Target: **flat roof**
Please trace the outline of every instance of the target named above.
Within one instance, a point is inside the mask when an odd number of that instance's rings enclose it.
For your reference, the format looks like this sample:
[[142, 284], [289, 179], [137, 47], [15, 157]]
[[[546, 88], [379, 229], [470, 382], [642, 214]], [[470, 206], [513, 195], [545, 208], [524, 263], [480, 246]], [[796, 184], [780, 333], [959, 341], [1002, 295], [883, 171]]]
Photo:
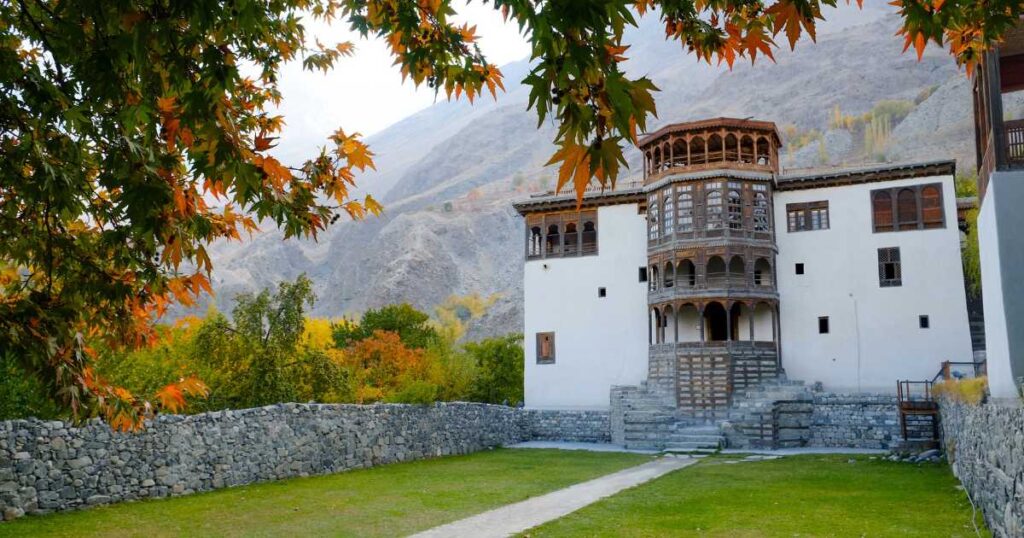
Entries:
[[776, 190], [793, 190], [906, 179], [943, 175], [955, 175], [956, 167], [956, 160], [938, 160], [921, 162], [893, 163], [832, 169], [820, 169], [797, 173], [783, 173], [776, 181]]

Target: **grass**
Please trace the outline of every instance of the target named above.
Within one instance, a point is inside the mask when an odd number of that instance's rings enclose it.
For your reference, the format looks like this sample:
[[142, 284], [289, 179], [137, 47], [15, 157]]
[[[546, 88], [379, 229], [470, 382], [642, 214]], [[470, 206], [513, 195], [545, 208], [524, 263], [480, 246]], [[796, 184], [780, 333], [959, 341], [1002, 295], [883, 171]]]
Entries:
[[0, 537], [19, 536], [130, 537], [199, 536], [399, 536], [422, 530], [558, 489], [650, 460], [646, 455], [527, 449], [500, 449], [467, 455], [391, 465], [324, 476], [264, 483], [183, 497], [113, 505], [81, 511], [26, 518], [0, 524]]
[[[730, 463], [717, 456], [604, 500], [524, 534], [531, 537], [594, 536], [639, 537], [668, 536], [733, 537], [916, 537], [975, 537], [970, 504], [947, 466], [936, 464], [917, 465], [846, 456], [800, 456], [767, 461]], [[986, 534], [978, 513], [979, 528]]]

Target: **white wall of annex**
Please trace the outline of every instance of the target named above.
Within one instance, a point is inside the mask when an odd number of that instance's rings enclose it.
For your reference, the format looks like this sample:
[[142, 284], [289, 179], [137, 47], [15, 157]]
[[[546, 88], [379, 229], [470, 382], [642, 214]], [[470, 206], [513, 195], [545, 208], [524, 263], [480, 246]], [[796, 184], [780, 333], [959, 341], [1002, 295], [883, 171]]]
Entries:
[[[647, 378], [648, 340], [646, 283], [639, 281], [638, 268], [646, 266], [645, 216], [638, 213], [637, 203], [598, 207], [598, 255], [572, 258], [532, 260], [525, 262], [524, 283], [525, 406], [530, 408], [553, 409], [608, 409], [612, 385], [635, 385]], [[555, 332], [555, 364], [536, 364], [536, 332]], [[606, 287], [607, 297], [598, 297], [598, 287]]]
[[[780, 297], [782, 364], [791, 379], [823, 383], [826, 390], [895, 393], [897, 379], [930, 380], [938, 371], [942, 361], [972, 361], [953, 179], [947, 176], [814, 189], [778, 192], [775, 198], [778, 252], [777, 269]], [[895, 186], [924, 184], [942, 182], [945, 228], [928, 230], [873, 233], [870, 191]], [[830, 229], [789, 233], [786, 227], [786, 203], [828, 200]], [[877, 248], [900, 247], [903, 286], [883, 288], [879, 286]], [[818, 317], [829, 316], [830, 334], [818, 334]], [[919, 329], [919, 315], [929, 315], [930, 329]], [[805, 275], [795, 275], [795, 263], [805, 264]]]
[[1024, 224], [1024, 216], [1019, 209], [1024, 201], [1024, 172], [995, 172], [990, 177], [985, 197], [982, 201], [977, 224], [982, 278], [982, 289], [985, 325], [987, 371], [991, 396], [998, 398], [1014, 399], [1018, 393], [1019, 378], [1024, 377], [1024, 285], [1024, 244], [1019, 235]]

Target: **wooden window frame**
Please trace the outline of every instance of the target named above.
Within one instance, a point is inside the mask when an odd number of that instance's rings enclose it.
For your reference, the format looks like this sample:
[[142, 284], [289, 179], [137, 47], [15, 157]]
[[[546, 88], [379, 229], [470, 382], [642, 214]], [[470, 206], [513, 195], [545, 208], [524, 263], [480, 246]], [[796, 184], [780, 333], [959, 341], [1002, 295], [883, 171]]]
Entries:
[[[826, 230], [830, 229], [829, 203], [827, 200], [810, 202], [792, 203], [786, 205], [787, 225], [788, 233]], [[816, 228], [813, 225], [813, 213], [824, 210], [824, 218], [818, 220], [820, 226]]]
[[[941, 229], [946, 227], [947, 217], [944, 202], [945, 194], [942, 183], [928, 183], [923, 184], [904, 186], [898, 186], [881, 189], [870, 190], [870, 202], [872, 226], [873, 233], [880, 233], [914, 231], [933, 229]], [[884, 192], [888, 194], [891, 207], [891, 223], [880, 227], [876, 219], [875, 202], [876, 195]], [[908, 190], [913, 192], [915, 205], [915, 220], [902, 220], [899, 210], [899, 194]], [[926, 221], [925, 214], [923, 191], [930, 188], [935, 189], [938, 194], [938, 202], [939, 218], [932, 218]]]
[[[878, 268], [879, 286], [883, 288], [902, 286], [902, 265], [900, 247], [884, 247], [878, 249]], [[889, 263], [894, 265], [893, 277], [886, 276], [886, 267]]]
[[[524, 256], [527, 261], [554, 258], [571, 258], [587, 256], [595, 256], [599, 254], [599, 240], [600, 228], [597, 208], [588, 210], [528, 215], [525, 221], [525, 245]], [[548, 228], [553, 225], [558, 226], [559, 234], [559, 253], [548, 252]], [[593, 246], [584, 247], [584, 226], [587, 221], [594, 223], [594, 237]], [[567, 251], [565, 242], [567, 224], [575, 224], [575, 246]], [[540, 239], [540, 252], [536, 254], [531, 253], [532, 228], [539, 227], [541, 232]]]
[[[556, 360], [556, 348], [555, 331], [550, 331], [548, 332], [540, 332], [536, 333], [536, 364], [554, 364]], [[549, 356], [542, 356], [542, 339], [545, 337], [550, 337], [550, 352]]]

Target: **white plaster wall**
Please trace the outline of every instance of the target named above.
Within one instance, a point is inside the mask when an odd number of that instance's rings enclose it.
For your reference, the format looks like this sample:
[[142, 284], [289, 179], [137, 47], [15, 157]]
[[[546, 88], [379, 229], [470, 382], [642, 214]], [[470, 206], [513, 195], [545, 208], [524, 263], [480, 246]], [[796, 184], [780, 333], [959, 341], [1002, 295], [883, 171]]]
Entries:
[[[647, 265], [645, 216], [638, 213], [637, 203], [598, 207], [598, 255], [574, 258], [531, 260], [525, 263], [524, 279], [525, 341], [525, 405], [529, 408], [552, 409], [608, 409], [612, 385], [635, 385], [646, 379], [648, 350], [647, 283], [638, 281], [638, 269]], [[536, 333], [555, 331], [555, 364], [536, 364]], [[598, 287], [607, 288], [606, 298], [598, 298]]]
[[[781, 225], [776, 232], [779, 250], [777, 268], [780, 297], [782, 364], [791, 379], [823, 383], [826, 390], [887, 393], [895, 392], [897, 379], [930, 380], [938, 371], [942, 361], [972, 361], [972, 357], [952, 175], [816, 189], [780, 192], [775, 195], [775, 221]], [[942, 182], [946, 226], [941, 229], [880, 233], [872, 232], [870, 191], [881, 188]], [[828, 200], [830, 229], [789, 233], [786, 229], [786, 203], [817, 201]], [[900, 247], [902, 270], [902, 287], [879, 287], [877, 248]], [[818, 334], [818, 316], [830, 317], [830, 334]], [[919, 315], [929, 315], [930, 329], [919, 329]], [[805, 275], [795, 275], [795, 263], [805, 263]]]
[[[1017, 396], [1016, 377], [1024, 376], [1024, 371], [1014, 372], [1013, 362], [1024, 363], [1024, 358], [1012, 354], [1021, 352], [1013, 344], [1023, 338], [1019, 333], [1024, 329], [1020, 303], [1024, 300], [1024, 295], [1021, 291], [1024, 269], [1018, 262], [1024, 250], [1024, 241], [1018, 239], [1024, 217], [1019, 213], [1020, 203], [1024, 198], [1024, 172], [997, 172], [991, 176], [978, 218], [978, 233], [982, 279], [982, 294], [985, 321], [986, 355], [990, 393], [997, 398], [1013, 398]], [[1011, 327], [1017, 327], [1016, 333]]]

